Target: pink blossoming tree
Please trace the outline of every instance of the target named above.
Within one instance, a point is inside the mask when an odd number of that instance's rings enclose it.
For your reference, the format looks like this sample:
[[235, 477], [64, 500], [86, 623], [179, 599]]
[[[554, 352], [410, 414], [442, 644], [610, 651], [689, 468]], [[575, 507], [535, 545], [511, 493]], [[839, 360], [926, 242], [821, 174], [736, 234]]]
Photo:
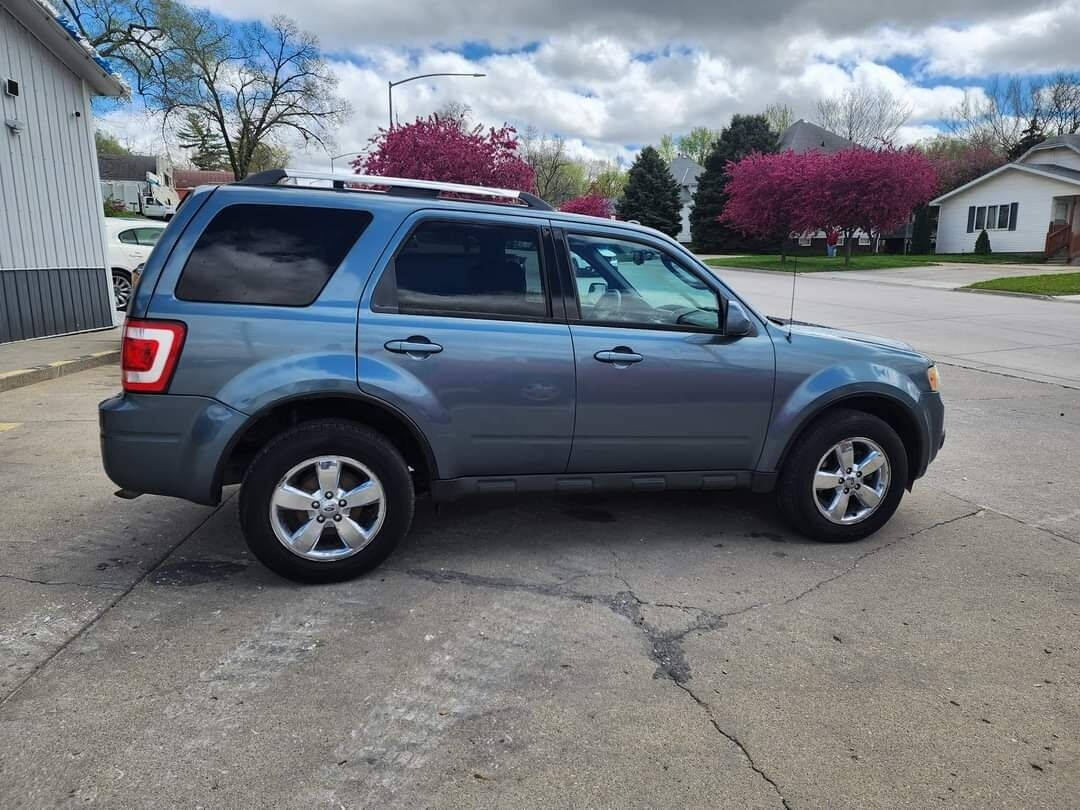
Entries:
[[845, 265], [850, 261], [851, 238], [857, 230], [869, 234], [880, 234], [903, 224], [914, 208], [930, 199], [937, 185], [937, 174], [927, 157], [914, 150], [875, 150], [857, 148], [828, 154], [815, 151], [799, 154], [790, 151], [773, 155], [754, 154], [728, 166], [727, 203], [720, 218], [746, 233], [782, 241], [791, 235], [835, 227], [845, 234]]
[[586, 194], [568, 200], [559, 207], [560, 211], [587, 215], [604, 218], [610, 218], [612, 211], [611, 205], [607, 199], [599, 195], [593, 194]]
[[531, 192], [535, 191], [535, 175], [531, 167], [518, 156], [516, 133], [512, 127], [490, 128], [486, 133], [481, 126], [470, 129], [463, 127], [457, 118], [433, 116], [380, 132], [371, 141], [369, 152], [351, 163], [357, 173], [505, 188]]
[[835, 227], [845, 234], [845, 267], [850, 261], [852, 239], [857, 230], [869, 235], [878, 235], [892, 230], [905, 223], [915, 207], [926, 202], [933, 196], [938, 184], [937, 174], [929, 160], [921, 153], [913, 149], [895, 150], [875, 150], [856, 148], [822, 156], [816, 167], [818, 175], [806, 190], [805, 203], [816, 228]]
[[809, 229], [814, 220], [804, 203], [814, 178], [819, 176], [818, 165], [823, 157], [822, 153], [812, 152], [798, 155], [790, 150], [780, 153], [753, 153], [739, 161], [727, 163], [728, 180], [725, 189], [728, 198], [719, 219], [744, 233], [779, 243], [781, 260], [785, 260], [784, 249], [785, 241], [793, 234]]

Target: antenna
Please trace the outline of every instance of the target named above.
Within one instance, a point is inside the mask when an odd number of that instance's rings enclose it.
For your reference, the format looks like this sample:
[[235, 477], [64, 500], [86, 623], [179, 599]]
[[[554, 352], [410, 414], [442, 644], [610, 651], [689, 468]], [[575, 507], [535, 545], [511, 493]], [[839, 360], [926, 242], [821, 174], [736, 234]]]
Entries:
[[788, 326], [786, 337], [787, 341], [790, 343], [792, 339], [791, 332], [791, 327], [794, 316], [795, 292], [797, 273], [797, 259], [793, 257], [792, 260], [793, 264], [792, 277], [792, 288], [790, 314], [787, 326]]

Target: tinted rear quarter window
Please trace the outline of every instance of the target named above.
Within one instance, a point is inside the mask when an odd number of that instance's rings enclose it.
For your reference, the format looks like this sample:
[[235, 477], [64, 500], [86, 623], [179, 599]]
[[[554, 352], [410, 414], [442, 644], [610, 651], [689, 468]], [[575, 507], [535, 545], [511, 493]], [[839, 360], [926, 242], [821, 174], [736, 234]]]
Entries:
[[418, 226], [406, 240], [376, 288], [373, 303], [377, 309], [417, 314], [437, 314], [482, 317], [487, 316], [534, 319], [547, 317], [549, 313], [542, 272], [539, 232], [537, 228], [453, 222], [427, 222]]
[[289, 306], [307, 306], [313, 302], [371, 220], [370, 213], [355, 210], [300, 206], [236, 204], [219, 211], [200, 236], [185, 264], [176, 291], [177, 298], [190, 301]]

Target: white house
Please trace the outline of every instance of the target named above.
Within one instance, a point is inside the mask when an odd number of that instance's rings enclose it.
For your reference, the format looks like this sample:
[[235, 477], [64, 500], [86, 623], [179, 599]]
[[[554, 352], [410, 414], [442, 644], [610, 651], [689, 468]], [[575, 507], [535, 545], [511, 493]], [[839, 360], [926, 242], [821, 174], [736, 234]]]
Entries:
[[986, 228], [993, 252], [1043, 253], [1051, 260], [1080, 263], [1080, 134], [1052, 137], [1030, 149], [1015, 162], [1007, 164], [931, 201], [939, 210], [936, 251], [940, 253], [972, 253], [979, 233]]
[[693, 196], [697, 189], [699, 176], [704, 172], [703, 168], [692, 159], [682, 156], [677, 156], [672, 161], [670, 165], [671, 172], [680, 188], [680, 206], [681, 227], [677, 238], [679, 242], [687, 243], [691, 242], [690, 221], [690, 213], [692, 206]]
[[43, 0], [0, 0], [0, 106], [4, 125], [0, 131], [0, 343], [36, 337], [108, 327], [117, 322], [105, 244], [103, 212], [90, 103], [91, 95], [118, 97], [128, 92], [122, 81], [78, 33], [73, 25]]

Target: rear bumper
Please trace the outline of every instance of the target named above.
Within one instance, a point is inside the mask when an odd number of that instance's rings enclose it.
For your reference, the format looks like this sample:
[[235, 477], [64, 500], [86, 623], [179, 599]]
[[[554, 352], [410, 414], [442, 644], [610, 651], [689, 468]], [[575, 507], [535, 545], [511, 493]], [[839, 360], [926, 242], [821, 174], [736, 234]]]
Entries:
[[99, 416], [102, 459], [106, 474], [121, 488], [141, 493], [175, 496], [202, 504], [214, 505], [220, 501], [221, 483], [217, 476], [219, 462], [233, 437], [247, 419], [246, 415], [212, 399], [194, 396], [130, 394], [115, 395], [99, 404]]

